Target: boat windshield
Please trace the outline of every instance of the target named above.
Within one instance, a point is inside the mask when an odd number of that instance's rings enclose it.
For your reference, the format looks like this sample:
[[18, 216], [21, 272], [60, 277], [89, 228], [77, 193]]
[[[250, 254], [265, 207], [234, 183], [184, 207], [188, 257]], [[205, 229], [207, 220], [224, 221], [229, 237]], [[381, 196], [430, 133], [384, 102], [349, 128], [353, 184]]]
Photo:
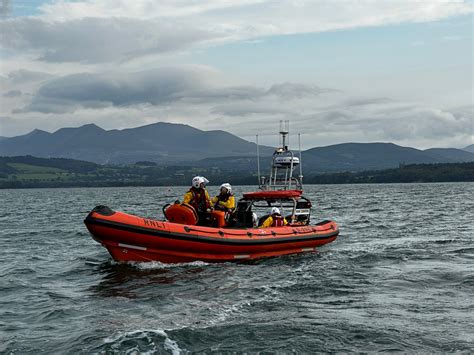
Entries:
[[272, 207], [277, 207], [280, 211], [281, 215], [285, 218], [290, 225], [308, 225], [310, 221], [310, 214], [311, 204], [309, 200], [304, 197], [297, 198], [277, 199], [249, 199], [243, 198], [238, 202], [235, 215], [236, 219], [236, 226], [248, 228], [257, 227], [262, 224], [265, 219], [270, 215], [270, 211]]

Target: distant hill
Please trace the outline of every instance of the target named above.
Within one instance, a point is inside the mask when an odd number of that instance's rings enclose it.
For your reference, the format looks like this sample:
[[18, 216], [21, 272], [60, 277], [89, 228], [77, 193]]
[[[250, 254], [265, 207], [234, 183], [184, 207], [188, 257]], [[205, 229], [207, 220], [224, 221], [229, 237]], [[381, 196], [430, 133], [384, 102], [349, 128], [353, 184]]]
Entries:
[[[407, 147], [403, 147], [390, 143], [345, 143], [330, 146], [313, 148], [302, 152], [303, 171], [304, 175], [326, 172], [359, 171], [396, 168], [401, 164], [424, 164], [470, 162], [474, 161], [474, 154], [458, 149], [429, 149], [425, 151]], [[256, 171], [257, 161], [255, 156], [244, 157], [209, 158], [194, 162], [196, 166], [205, 168], [218, 167], [232, 171], [238, 170], [245, 171]], [[272, 158], [266, 157], [260, 157], [260, 167], [262, 175], [268, 175]]]
[[408, 147], [404, 147], [391, 143], [346, 143], [342, 144], [334, 145], [323, 147], [313, 148], [303, 152], [302, 157], [305, 172], [332, 171], [356, 171], [393, 168], [403, 164], [438, 163], [443, 163], [466, 162], [474, 161], [474, 154], [456, 149], [438, 149], [420, 150]]
[[[451, 163], [470, 162], [474, 161], [474, 154], [458, 149], [429, 149], [425, 151], [413, 148], [402, 147], [392, 143], [344, 143], [322, 147], [312, 148], [302, 152], [303, 170], [304, 175], [311, 173], [372, 170], [396, 168], [401, 164], [420, 164]], [[224, 168], [256, 171], [257, 161], [255, 156], [251, 157], [225, 158], [209, 158], [195, 162], [196, 166], [207, 167], [216, 166]], [[272, 158], [262, 157], [260, 161], [260, 169], [263, 174], [268, 174]]]
[[[256, 145], [224, 131], [203, 131], [187, 125], [160, 122], [141, 127], [119, 130], [105, 130], [93, 124], [89, 124], [76, 128], [63, 128], [53, 133], [50, 133], [37, 129], [25, 135], [0, 140], [0, 155], [5, 156], [32, 155], [40, 157], [56, 157], [77, 159], [100, 163], [133, 163], [137, 161], [150, 161], [165, 164], [181, 161], [191, 161], [211, 157], [234, 156], [256, 154]], [[270, 155], [274, 149], [267, 147], [261, 147], [262, 154]]]
[[[15, 156], [30, 155], [47, 158], [52, 157], [82, 160], [102, 164], [128, 164], [145, 161], [165, 166], [192, 166], [206, 169], [215, 168], [231, 172], [257, 172], [256, 145], [224, 131], [203, 131], [187, 125], [167, 123], [155, 123], [141, 127], [119, 130], [105, 130], [93, 124], [89, 124], [76, 128], [63, 128], [51, 134], [37, 129], [25, 135], [0, 140], [0, 156]], [[474, 162], [474, 154], [465, 150], [446, 148], [435, 148], [424, 150], [401, 146], [391, 143], [344, 143], [330, 146], [312, 148], [302, 152], [303, 170], [304, 174], [325, 172], [358, 171], [397, 168], [399, 164], [442, 163]], [[268, 175], [273, 148], [260, 146], [260, 165], [262, 174]]]
[[471, 152], [459, 149], [449, 148], [432, 148], [423, 151], [436, 159], [446, 159], [442, 162], [448, 163], [457, 162], [468, 162], [473, 161], [473, 156], [474, 152]]
[[464, 148], [463, 149], [463, 150], [469, 152], [474, 153], [474, 144], [472, 144], [468, 146]]
[[396, 167], [401, 163], [434, 163], [439, 162], [439, 160], [415, 148], [403, 147], [390, 143], [346, 143], [329, 146], [314, 148], [305, 151], [303, 155], [303, 162], [306, 172], [306, 166], [311, 171], [354, 171], [391, 168]]

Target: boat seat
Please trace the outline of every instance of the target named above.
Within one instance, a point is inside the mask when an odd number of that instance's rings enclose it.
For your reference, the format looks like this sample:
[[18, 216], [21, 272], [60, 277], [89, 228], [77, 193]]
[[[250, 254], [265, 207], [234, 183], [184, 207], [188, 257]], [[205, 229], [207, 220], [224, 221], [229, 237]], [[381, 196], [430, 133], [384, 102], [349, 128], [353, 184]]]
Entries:
[[195, 225], [198, 223], [199, 219], [198, 215], [195, 210], [191, 205], [185, 203], [181, 204], [175, 203], [164, 210], [164, 213], [167, 220], [174, 223], [184, 224], [191, 225]]

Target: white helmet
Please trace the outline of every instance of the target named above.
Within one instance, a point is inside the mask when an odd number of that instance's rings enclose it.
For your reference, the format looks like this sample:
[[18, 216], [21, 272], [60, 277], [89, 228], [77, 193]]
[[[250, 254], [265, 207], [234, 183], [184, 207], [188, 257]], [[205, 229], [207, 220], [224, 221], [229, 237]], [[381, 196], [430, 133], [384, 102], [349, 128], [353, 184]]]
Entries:
[[232, 186], [228, 183], [224, 183], [220, 186], [220, 190], [224, 189], [222, 188], [226, 189], [228, 194], [231, 194], [232, 192]]
[[276, 214], [280, 214], [280, 212], [279, 208], [275, 207], [272, 207], [270, 215], [271, 213], [271, 215]]
[[210, 181], [205, 178], [206, 177], [198, 176], [197, 176], [192, 179], [192, 186], [196, 188], [200, 188], [202, 183], [203, 184], [205, 185]]

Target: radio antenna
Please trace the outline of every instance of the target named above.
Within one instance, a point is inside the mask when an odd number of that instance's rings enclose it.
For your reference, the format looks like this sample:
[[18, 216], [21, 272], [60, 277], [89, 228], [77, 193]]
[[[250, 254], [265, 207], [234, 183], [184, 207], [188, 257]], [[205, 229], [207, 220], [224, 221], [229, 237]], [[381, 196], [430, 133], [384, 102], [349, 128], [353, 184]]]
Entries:
[[256, 135], [257, 154], [257, 167], [258, 183], [260, 187], [261, 182], [260, 177], [260, 169], [259, 152], [259, 144], [258, 135]]
[[300, 137], [301, 135], [302, 134], [298, 133], [298, 137], [299, 153], [299, 164], [300, 172], [299, 176], [300, 184], [301, 189], [303, 189], [303, 181], [302, 166], [302, 162], [301, 145], [301, 141]]

